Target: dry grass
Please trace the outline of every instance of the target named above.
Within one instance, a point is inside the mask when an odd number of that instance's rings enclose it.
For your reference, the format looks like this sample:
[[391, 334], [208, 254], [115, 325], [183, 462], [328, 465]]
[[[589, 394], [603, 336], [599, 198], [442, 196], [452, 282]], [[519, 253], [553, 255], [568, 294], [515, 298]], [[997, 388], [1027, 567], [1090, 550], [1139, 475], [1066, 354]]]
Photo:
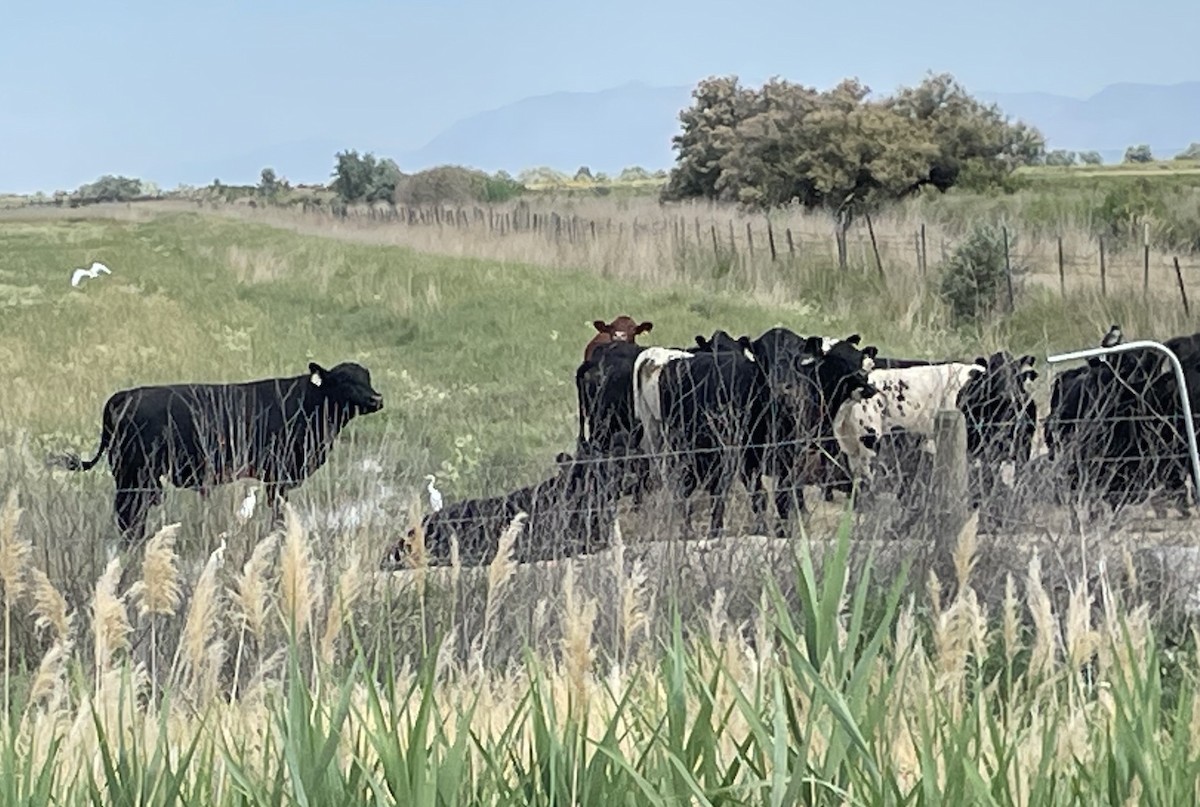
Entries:
[[[214, 554], [190, 586], [191, 602], [178, 603], [162, 581], [171, 576], [169, 532], [147, 551], [142, 567], [157, 576], [156, 614], [187, 606], [168, 686], [137, 709], [153, 683], [128, 643], [131, 591], [118, 591], [115, 560], [96, 585], [93, 610], [97, 646], [90, 666], [64, 635], [54, 636], [29, 690], [29, 707], [13, 726], [22, 770], [47, 770], [57, 795], [68, 802], [93, 780], [119, 792], [132, 774], [156, 789], [173, 780], [183, 793], [218, 806], [282, 789], [291, 798], [353, 799], [377, 790], [405, 803], [434, 803], [400, 788], [403, 775], [474, 803], [490, 802], [515, 788], [526, 797], [574, 798], [605, 781], [609, 799], [642, 781], [660, 793], [729, 795], [747, 801], [778, 797], [796, 777], [838, 777], [843, 798], [871, 805], [923, 791], [951, 801], [988, 792], [1001, 803], [1066, 803], [1058, 793], [1085, 792], [1100, 800], [1152, 791], [1160, 798], [1193, 792], [1194, 782], [1166, 777], [1169, 765], [1191, 777], [1200, 767], [1200, 744], [1184, 730], [1194, 719], [1191, 683], [1200, 668], [1191, 649], [1170, 661], [1181, 693], [1172, 707], [1141, 687], [1147, 671], [1161, 663], [1144, 609], [1125, 606], [1106, 577], [1076, 581], [1063, 607], [1052, 606], [1036, 556], [1029, 562], [1022, 593], [1009, 576], [1000, 620], [993, 620], [975, 588], [979, 541], [973, 521], [963, 529], [952, 555], [954, 593], [931, 613], [909, 605], [872, 614], [862, 610], [868, 600], [834, 550], [823, 558], [811, 602], [821, 610], [800, 623], [767, 601], [745, 622], [729, 619], [723, 589], [715, 592], [702, 628], [666, 647], [628, 642], [652, 608], [640, 574], [604, 561], [620, 579], [622, 658], [609, 665], [593, 633], [601, 602], [580, 588], [576, 562], [566, 563], [555, 615], [561, 642], [530, 646], [536, 663], [497, 669], [440, 658], [413, 665], [411, 647], [372, 676], [349, 644], [338, 651], [330, 638], [379, 592], [371, 576], [349, 566], [328, 593], [311, 567], [309, 538], [292, 515], [283, 534], [270, 537], [284, 548], [274, 563], [267, 542], [234, 580], [237, 608], [218, 605], [229, 573]], [[237, 641], [236, 657], [255, 672], [246, 688], [226, 698], [215, 679], [233, 662], [217, 648], [223, 640]], [[489, 612], [504, 598], [510, 575], [503, 562], [484, 572]], [[1141, 753], [1141, 766], [1108, 783], [1086, 772]], [[1147, 708], [1163, 723], [1146, 736], [1131, 732], [1127, 720]], [[52, 613], [43, 577], [31, 571], [38, 614]], [[279, 603], [286, 621], [273, 628], [260, 618], [264, 599]], [[327, 627], [319, 647], [297, 639], [323, 616]], [[149, 614], [150, 584], [137, 580], [139, 610]], [[177, 780], [154, 768], [151, 754], [171, 759]], [[487, 618], [473, 646], [486, 650], [493, 622]], [[1032, 650], [1026, 664], [1021, 625], [1032, 626]], [[315, 662], [311, 678], [296, 675], [305, 657]], [[560, 766], [565, 779], [543, 778], [537, 771]], [[327, 735], [337, 751], [330, 758], [317, 753]], [[697, 756], [695, 766], [678, 767], [688, 746]], [[126, 774], [110, 767], [106, 754], [119, 754]], [[240, 639], [252, 631], [259, 641], [251, 648]], [[605, 775], [601, 760], [622, 761]]]

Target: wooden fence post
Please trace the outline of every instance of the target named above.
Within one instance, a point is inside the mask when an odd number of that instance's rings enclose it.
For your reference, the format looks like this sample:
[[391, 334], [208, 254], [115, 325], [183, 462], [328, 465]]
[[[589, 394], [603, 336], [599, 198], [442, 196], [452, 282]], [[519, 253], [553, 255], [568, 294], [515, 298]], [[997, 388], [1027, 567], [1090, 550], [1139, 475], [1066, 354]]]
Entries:
[[927, 252], [926, 229], [925, 222], [920, 225], [920, 270], [923, 276], [927, 271]]
[[884, 277], [884, 272], [881, 258], [871, 218], [869, 212], [865, 212], [865, 216], [873, 252], [876, 261], [877, 271], [880, 277]]
[[929, 515], [934, 530], [935, 558], [941, 560], [950, 556], [959, 534], [969, 517], [968, 483], [966, 450], [967, 446], [965, 417], [959, 409], [939, 410], [935, 415], [934, 430], [935, 456], [930, 488]]
[[791, 229], [790, 227], [786, 229], [786, 239], [790, 257], [795, 258], [795, 246]]
[[1060, 297], [1065, 298], [1065, 270], [1064, 265], [1063, 242], [1061, 235], [1057, 237], [1058, 268], [1060, 281]]
[[1185, 314], [1190, 316], [1190, 310], [1189, 303], [1184, 282], [1178, 257], [1173, 258], [1174, 271], [1176, 275], [1182, 302]]
[[711, 233], [714, 252], [714, 260], [718, 263], [720, 259], [719, 250], [719, 244], [715, 224], [714, 222], [711, 226]]
[[748, 249], [748, 257], [753, 260], [753, 242], [751, 224], [748, 220], [746, 223], [746, 230]]
[[767, 232], [769, 249], [772, 263], [777, 260], [777, 254], [775, 242], [773, 234], [773, 230], [769, 217], [767, 220]]
[[1099, 243], [1100, 280], [1102, 297], [1106, 297], [1107, 288], [1106, 287], [1106, 274], [1105, 249], [1103, 236], [1099, 236]]
[[1149, 223], [1145, 223], [1144, 228], [1144, 276], [1143, 291], [1144, 297], [1148, 293], [1149, 279], [1150, 256]]
[[1015, 310], [1015, 300], [1010, 257], [1008, 232], [1006, 226], [1002, 228], [1004, 249], [1005, 267], [1009, 308], [1010, 314]]

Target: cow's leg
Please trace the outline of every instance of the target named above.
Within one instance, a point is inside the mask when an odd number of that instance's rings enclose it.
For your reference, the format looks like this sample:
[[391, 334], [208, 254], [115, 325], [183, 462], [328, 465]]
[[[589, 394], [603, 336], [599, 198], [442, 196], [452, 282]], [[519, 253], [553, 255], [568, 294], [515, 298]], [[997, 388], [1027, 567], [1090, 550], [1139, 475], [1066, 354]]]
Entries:
[[162, 489], [160, 484], [141, 478], [119, 480], [114, 496], [114, 509], [117, 523], [124, 545], [130, 546], [140, 543], [145, 537], [146, 518], [150, 508], [162, 501]]

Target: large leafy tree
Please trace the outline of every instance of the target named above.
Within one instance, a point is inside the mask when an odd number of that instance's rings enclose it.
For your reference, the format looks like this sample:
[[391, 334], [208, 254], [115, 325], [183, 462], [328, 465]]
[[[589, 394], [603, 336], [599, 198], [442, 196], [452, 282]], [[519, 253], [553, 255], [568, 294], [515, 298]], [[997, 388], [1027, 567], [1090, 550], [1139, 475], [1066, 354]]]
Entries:
[[762, 208], [791, 203], [828, 210], [837, 222], [841, 237], [856, 215], [930, 185], [942, 191], [961, 183], [988, 184], [999, 182], [1019, 165], [1040, 161], [1045, 145], [1038, 131], [1008, 120], [997, 107], [977, 101], [949, 75], [937, 74], [888, 98], [870, 99], [869, 87], [850, 79], [825, 92], [773, 78], [759, 89], [742, 87], [735, 76], [702, 80], [693, 93], [693, 105], [680, 113], [681, 131], [672, 141], [678, 157], [662, 196], [668, 200], [701, 197], [731, 201]]
[[387, 201], [392, 202], [396, 188], [403, 176], [397, 164], [389, 158], [377, 159], [371, 152], [360, 156], [356, 150], [336, 153], [336, 164], [333, 174], [332, 188], [344, 203]]

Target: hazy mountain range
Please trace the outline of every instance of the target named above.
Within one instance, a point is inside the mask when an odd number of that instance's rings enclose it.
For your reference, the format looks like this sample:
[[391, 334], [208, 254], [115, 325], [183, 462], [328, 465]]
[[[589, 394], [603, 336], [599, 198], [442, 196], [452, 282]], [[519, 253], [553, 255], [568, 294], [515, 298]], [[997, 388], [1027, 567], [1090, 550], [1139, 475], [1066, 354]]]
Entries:
[[[335, 152], [349, 147], [394, 158], [406, 173], [441, 164], [463, 164], [492, 172], [503, 169], [515, 174], [524, 169], [543, 165], [571, 173], [581, 166], [612, 174], [634, 164], [650, 169], [668, 168], [672, 163], [671, 137], [678, 132], [678, 112], [690, 104], [691, 86], [656, 87], [636, 82], [596, 92], [564, 92], [532, 97], [459, 120], [418, 149], [391, 148], [388, 144], [340, 143], [323, 139], [266, 145], [240, 155], [193, 161], [186, 165], [164, 166], [163, 177], [180, 176], [193, 183], [206, 183], [216, 176], [227, 182], [254, 182], [261, 168], [268, 165], [294, 182], [325, 182], [330, 176]], [[1119, 161], [1128, 145], [1148, 143], [1157, 157], [1170, 157], [1200, 138], [1200, 81], [1169, 85], [1113, 84], [1085, 100], [1052, 94], [976, 92], [978, 98], [996, 103], [1009, 115], [1039, 127], [1051, 148], [1100, 151], [1106, 162]]]

